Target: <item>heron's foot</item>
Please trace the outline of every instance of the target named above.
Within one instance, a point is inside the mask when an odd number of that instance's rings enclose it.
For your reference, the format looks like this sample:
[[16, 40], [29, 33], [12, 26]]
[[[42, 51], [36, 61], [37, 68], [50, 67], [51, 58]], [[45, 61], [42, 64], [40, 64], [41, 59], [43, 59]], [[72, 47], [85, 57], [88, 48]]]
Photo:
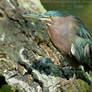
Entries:
[[73, 78], [72, 78], [68, 80], [66, 80], [66, 81], [61, 83], [61, 86], [65, 86], [69, 84], [70, 84], [69, 87], [73, 87], [71, 86], [73, 85], [76, 78], [76, 75], [74, 74]]
[[61, 82], [60, 85], [63, 86], [70, 84], [71, 86], [73, 83], [73, 81], [71, 80], [66, 80], [65, 82]]

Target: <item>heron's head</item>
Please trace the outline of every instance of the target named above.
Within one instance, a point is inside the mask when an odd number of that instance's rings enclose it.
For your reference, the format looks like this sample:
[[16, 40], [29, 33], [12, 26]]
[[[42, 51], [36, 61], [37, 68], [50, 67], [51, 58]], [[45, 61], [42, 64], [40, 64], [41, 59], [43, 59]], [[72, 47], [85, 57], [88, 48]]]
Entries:
[[38, 19], [46, 22], [46, 23], [49, 27], [52, 23], [53, 24], [55, 18], [58, 17], [66, 17], [70, 15], [68, 14], [67, 14], [57, 11], [49, 11], [47, 12], [46, 12], [42, 14], [24, 14], [23, 17], [32, 18]]

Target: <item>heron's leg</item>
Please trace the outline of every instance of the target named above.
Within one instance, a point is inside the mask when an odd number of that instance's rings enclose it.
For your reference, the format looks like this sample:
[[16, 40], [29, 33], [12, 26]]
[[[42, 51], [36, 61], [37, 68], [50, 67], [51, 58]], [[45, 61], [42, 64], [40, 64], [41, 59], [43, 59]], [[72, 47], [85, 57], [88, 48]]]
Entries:
[[85, 72], [84, 68], [81, 64], [79, 67], [79, 69], [80, 69], [82, 70], [78, 72], [78, 76], [85, 81], [89, 83], [88, 84], [92, 85], [92, 77], [87, 73], [89, 72]]

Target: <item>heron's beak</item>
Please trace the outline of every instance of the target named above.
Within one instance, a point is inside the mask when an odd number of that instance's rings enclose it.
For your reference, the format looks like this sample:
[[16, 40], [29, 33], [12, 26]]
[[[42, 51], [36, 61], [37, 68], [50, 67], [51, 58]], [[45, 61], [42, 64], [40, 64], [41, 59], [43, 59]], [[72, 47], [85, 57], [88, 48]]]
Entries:
[[41, 14], [24, 14], [23, 17], [27, 18], [31, 18], [38, 19], [42, 18], [44, 16]]
[[23, 17], [28, 18], [36, 19], [44, 21], [47, 23], [51, 23], [52, 22], [51, 18], [52, 17], [47, 15], [41, 14], [24, 14]]

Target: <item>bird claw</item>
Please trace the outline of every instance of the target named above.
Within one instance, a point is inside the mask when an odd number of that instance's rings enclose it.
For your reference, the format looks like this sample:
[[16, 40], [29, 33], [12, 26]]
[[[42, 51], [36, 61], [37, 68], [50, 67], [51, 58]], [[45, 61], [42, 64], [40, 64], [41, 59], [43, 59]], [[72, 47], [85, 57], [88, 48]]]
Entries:
[[63, 86], [70, 84], [72, 85], [74, 81], [70, 80], [66, 80], [68, 81], [62, 82], [61, 81], [60, 85]]
[[60, 83], [61, 86], [65, 86], [69, 84], [71, 85], [69, 87], [73, 85], [76, 78], [76, 75], [74, 74], [73, 78], [64, 82]]

